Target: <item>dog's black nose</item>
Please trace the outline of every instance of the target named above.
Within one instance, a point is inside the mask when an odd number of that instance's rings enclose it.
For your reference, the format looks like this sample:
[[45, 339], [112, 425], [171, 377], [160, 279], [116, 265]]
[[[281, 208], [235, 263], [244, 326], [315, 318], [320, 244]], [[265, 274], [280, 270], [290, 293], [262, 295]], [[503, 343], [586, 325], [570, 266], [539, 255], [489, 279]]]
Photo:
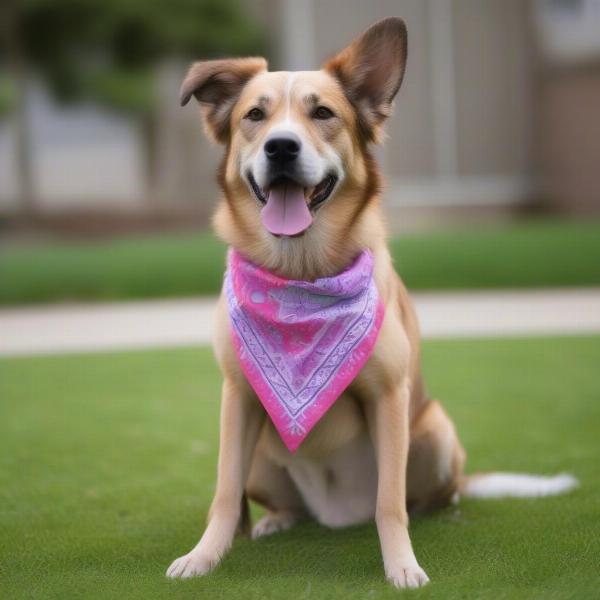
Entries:
[[287, 133], [284, 135], [275, 136], [267, 140], [264, 145], [264, 150], [266, 155], [269, 160], [278, 163], [286, 163], [294, 161], [299, 155], [301, 147], [301, 141], [296, 135]]

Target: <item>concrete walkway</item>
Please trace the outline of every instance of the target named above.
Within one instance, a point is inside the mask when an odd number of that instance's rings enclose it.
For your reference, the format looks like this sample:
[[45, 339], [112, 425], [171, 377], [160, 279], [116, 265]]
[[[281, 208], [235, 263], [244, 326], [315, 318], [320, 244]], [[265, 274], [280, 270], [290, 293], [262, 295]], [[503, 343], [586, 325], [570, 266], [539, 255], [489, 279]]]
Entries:
[[[0, 310], [0, 355], [11, 356], [201, 345], [210, 344], [216, 298], [193, 299], [97, 304], [80, 304], [7, 309]], [[413, 294], [424, 338], [495, 337], [600, 333], [600, 288], [558, 290], [421, 293]]]

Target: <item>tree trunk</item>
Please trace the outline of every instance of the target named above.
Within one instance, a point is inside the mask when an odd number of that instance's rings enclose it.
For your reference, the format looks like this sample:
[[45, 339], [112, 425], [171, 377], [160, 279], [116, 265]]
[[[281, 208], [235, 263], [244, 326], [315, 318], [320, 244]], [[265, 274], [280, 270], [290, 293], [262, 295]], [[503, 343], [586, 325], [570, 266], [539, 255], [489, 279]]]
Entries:
[[8, 66], [14, 80], [16, 89], [15, 124], [15, 137], [18, 185], [19, 189], [19, 211], [23, 217], [29, 219], [33, 217], [37, 211], [38, 205], [34, 180], [30, 125], [28, 111], [28, 78], [27, 69], [20, 32], [20, 24], [17, 4], [17, 0], [4, 0], [3, 16], [0, 20], [3, 24], [2, 32], [8, 59]]

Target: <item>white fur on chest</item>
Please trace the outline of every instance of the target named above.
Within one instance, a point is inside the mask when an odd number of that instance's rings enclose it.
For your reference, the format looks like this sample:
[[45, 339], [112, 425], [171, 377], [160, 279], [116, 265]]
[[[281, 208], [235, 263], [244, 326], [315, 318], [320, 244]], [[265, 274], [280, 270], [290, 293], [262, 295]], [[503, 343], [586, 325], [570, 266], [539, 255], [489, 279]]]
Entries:
[[374, 519], [377, 488], [377, 471], [373, 449], [368, 435], [366, 433], [319, 462], [314, 460], [298, 458], [290, 461], [288, 470], [309, 509], [318, 522], [328, 527], [343, 527], [368, 521]]
[[377, 471], [373, 448], [360, 406], [351, 396], [344, 394], [336, 402], [316, 426], [295, 454], [288, 453], [272, 425], [268, 424], [269, 453], [273, 461], [286, 468], [311, 513], [318, 522], [329, 527], [342, 527], [372, 520], [374, 516], [377, 486]]

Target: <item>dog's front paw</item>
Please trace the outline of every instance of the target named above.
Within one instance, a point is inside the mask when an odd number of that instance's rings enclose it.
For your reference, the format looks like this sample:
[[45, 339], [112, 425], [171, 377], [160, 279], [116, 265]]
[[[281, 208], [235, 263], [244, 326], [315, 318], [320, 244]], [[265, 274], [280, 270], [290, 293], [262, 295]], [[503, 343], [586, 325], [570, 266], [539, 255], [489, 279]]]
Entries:
[[386, 575], [387, 579], [397, 588], [417, 588], [426, 585], [429, 581], [429, 579], [425, 572], [417, 565], [412, 566], [395, 568], [392, 572], [387, 572]]
[[219, 560], [211, 560], [197, 552], [191, 551], [191, 552], [178, 558], [171, 564], [165, 575], [170, 578], [186, 578], [204, 575], [211, 571], [217, 564]]

